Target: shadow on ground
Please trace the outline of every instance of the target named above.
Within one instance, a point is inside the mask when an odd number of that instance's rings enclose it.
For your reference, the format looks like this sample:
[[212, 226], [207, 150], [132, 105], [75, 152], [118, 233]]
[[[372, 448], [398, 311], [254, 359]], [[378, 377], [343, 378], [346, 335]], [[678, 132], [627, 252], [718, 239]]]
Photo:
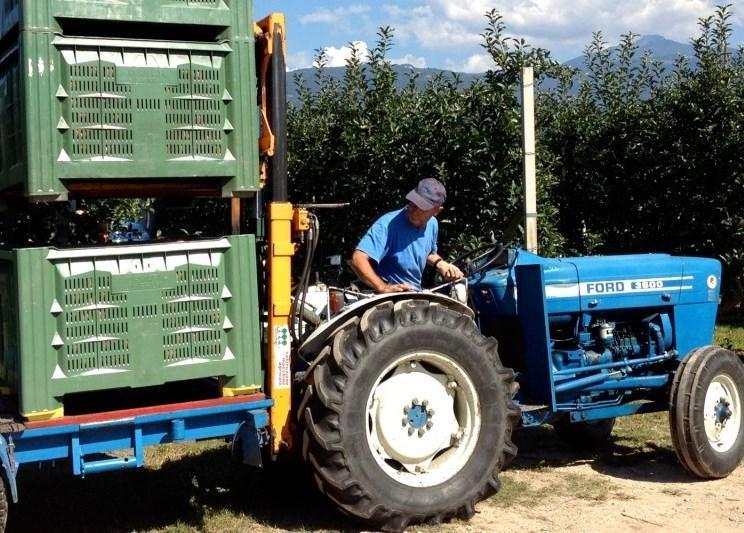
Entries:
[[550, 427], [544, 426], [538, 428], [517, 430], [513, 439], [519, 450], [517, 457], [508, 468], [512, 470], [532, 470], [540, 468], [551, 468], [586, 464], [599, 473], [628, 480], [667, 483], [683, 483], [687, 484], [701, 480], [688, 474], [677, 460], [674, 449], [651, 441], [641, 442], [632, 442], [622, 436], [615, 433], [605, 445], [593, 448], [576, 448], [562, 441]]
[[[355, 532], [360, 530], [360, 524], [341, 514], [317, 490], [306, 468], [301, 465], [276, 465], [261, 472], [241, 465], [233, 459], [227, 446], [207, 449], [198, 454], [182, 455], [187, 448], [183, 446], [173, 452], [178, 458], [166, 461], [161, 468], [103, 474], [81, 479], [72, 476], [70, 465], [64, 462], [38, 470], [26, 466], [19, 474], [20, 503], [11, 506], [8, 532], [42, 531], [47, 532], [118, 532], [143, 531], [164, 528], [174, 531], [214, 529], [214, 514], [223, 513], [239, 519], [241, 530], [252, 525], [290, 530]], [[613, 477], [637, 481], [688, 484], [697, 480], [686, 473], [678, 462], [671, 446], [647, 440], [635, 440], [617, 432], [606, 446], [593, 449], [578, 449], [563, 442], [550, 427], [517, 430], [513, 438], [520, 452], [507, 470], [534, 470], [586, 464], [596, 471]]]
[[209, 514], [227, 511], [229, 515], [245, 516], [247, 527], [252, 523], [271, 528], [315, 530], [359, 531], [358, 525], [342, 515], [317, 492], [309, 475], [302, 467], [282, 466], [264, 471], [255, 471], [237, 463], [225, 447], [167, 462], [159, 469], [108, 473], [81, 479], [72, 477], [69, 463], [59, 463], [53, 468], [20, 472], [20, 503], [11, 506], [8, 533], [32, 531], [57, 532], [124, 532], [148, 530], [169, 527], [177, 531], [202, 529]]

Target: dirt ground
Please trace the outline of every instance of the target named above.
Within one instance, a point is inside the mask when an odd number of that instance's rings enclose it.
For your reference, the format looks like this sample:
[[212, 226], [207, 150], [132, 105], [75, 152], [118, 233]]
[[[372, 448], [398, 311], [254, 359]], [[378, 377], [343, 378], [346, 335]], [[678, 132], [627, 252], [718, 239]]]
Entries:
[[[725, 480], [701, 481], [687, 474], [677, 462], [670, 444], [663, 438], [658, 441], [645, 435], [635, 436], [629, 426], [633, 420], [631, 416], [615, 433], [613, 441], [607, 449], [596, 453], [568, 450], [552, 436], [545, 433], [534, 442], [526, 431], [516, 437], [521, 449], [518, 458], [503, 475], [504, 485], [501, 493], [478, 505], [476, 516], [468, 523], [459, 522], [443, 526], [450, 531], [539, 532], [569, 531], [578, 532], [675, 531], [682, 532], [744, 532], [744, 464]], [[662, 415], [655, 415], [654, 421], [663, 427], [653, 429], [664, 431]]]
[[537, 532], [560, 531], [591, 532], [663, 531], [727, 532], [744, 531], [744, 466], [727, 479], [707, 482], [695, 482], [680, 472], [676, 466], [653, 464], [649, 466], [596, 468], [596, 464], [580, 463], [543, 471], [519, 471], [508, 474], [513, 479], [534, 486], [548, 486], [558, 484], [567, 477], [580, 476], [585, 483], [596, 483], [612, 492], [606, 499], [588, 498], [561, 491], [541, 501], [535, 500], [506, 508], [488, 501], [481, 504], [475, 517], [467, 524], [459, 524], [461, 531]]

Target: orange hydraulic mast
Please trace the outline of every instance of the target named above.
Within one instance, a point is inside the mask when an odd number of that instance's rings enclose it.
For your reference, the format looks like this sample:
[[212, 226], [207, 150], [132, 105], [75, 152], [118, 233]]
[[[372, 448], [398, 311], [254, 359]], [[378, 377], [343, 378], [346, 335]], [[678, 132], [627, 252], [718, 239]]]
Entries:
[[[256, 23], [258, 53], [259, 102], [262, 131], [259, 144], [262, 157], [261, 174], [262, 183], [268, 183], [271, 197], [267, 212], [268, 219], [267, 280], [268, 346], [267, 393], [275, 401], [270, 413], [273, 454], [277, 454], [283, 448], [292, 448], [291, 414], [292, 404], [291, 388], [292, 384], [290, 317], [292, 305], [292, 257], [296, 251], [293, 241], [293, 220], [296, 210], [288, 200], [287, 179], [286, 88], [286, 59], [285, 20], [282, 14], [273, 14]], [[295, 230], [308, 229], [301, 224], [295, 226]]]

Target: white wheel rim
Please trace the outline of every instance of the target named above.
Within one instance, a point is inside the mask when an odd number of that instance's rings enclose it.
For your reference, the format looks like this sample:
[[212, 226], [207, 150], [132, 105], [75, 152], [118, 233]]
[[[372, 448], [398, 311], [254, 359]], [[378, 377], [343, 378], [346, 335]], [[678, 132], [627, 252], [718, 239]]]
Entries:
[[380, 374], [368, 395], [366, 434], [370, 451], [383, 472], [398, 482], [411, 487], [428, 487], [440, 484], [450, 479], [466, 465], [474, 450], [480, 433], [481, 415], [479, 398], [471, 379], [459, 365], [447, 357], [433, 353], [413, 353], [399, 357]]
[[738, 437], [742, 421], [741, 399], [734, 380], [728, 374], [722, 374], [715, 377], [710, 384], [706, 392], [704, 408], [704, 425], [707, 438], [713, 450], [723, 454], [732, 448]]

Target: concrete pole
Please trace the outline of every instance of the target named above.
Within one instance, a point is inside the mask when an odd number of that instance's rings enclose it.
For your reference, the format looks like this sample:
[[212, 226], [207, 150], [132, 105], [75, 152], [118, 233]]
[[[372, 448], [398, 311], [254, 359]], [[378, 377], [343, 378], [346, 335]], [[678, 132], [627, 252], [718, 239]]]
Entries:
[[523, 141], [523, 165], [525, 212], [525, 247], [529, 252], [538, 253], [537, 224], [536, 175], [535, 123], [534, 110], [534, 77], [533, 66], [522, 68], [522, 119]]

